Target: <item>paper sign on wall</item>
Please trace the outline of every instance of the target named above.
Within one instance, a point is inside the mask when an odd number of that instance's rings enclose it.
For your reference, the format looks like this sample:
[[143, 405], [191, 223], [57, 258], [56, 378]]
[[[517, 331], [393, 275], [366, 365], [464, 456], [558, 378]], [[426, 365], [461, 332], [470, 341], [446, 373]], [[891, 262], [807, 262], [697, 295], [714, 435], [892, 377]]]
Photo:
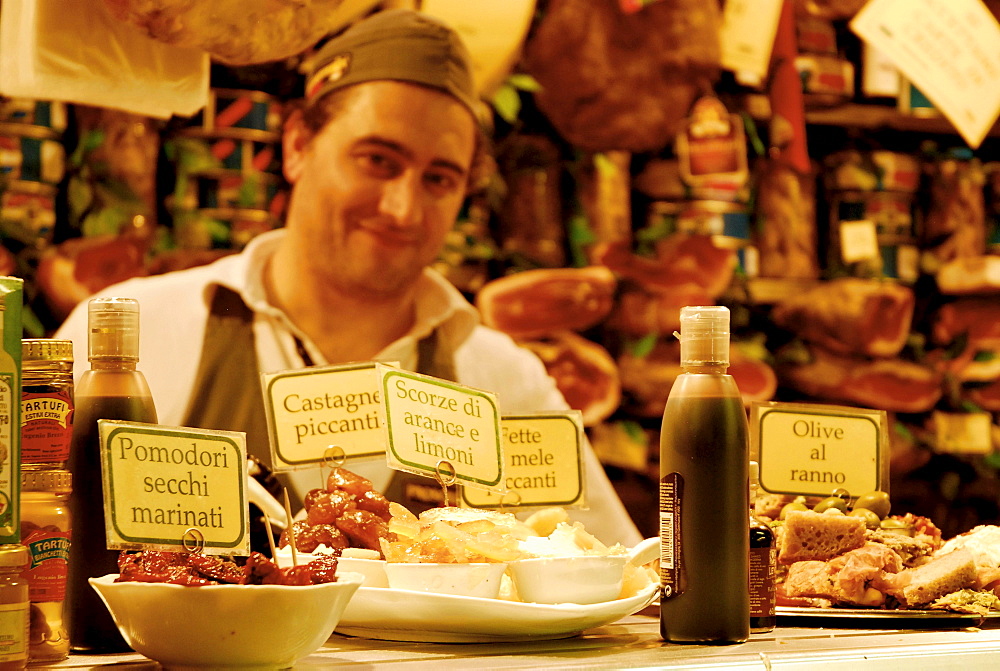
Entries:
[[748, 72], [762, 79], [766, 76], [768, 71], [783, 0], [727, 0], [724, 5], [722, 27], [720, 31], [721, 63], [724, 68], [737, 72]]
[[248, 515], [246, 443], [244, 433], [205, 430], [106, 420], [98, 420], [101, 442], [102, 474], [108, 547], [114, 549], [149, 548], [174, 552], [197, 547], [207, 554], [250, 555]]
[[381, 364], [376, 364], [382, 395], [388, 465], [392, 468], [446, 480], [453, 474], [455, 483], [468, 487], [502, 490], [504, 481], [504, 463], [497, 403], [494, 394], [461, 386], [435, 377], [417, 374]]
[[375, 364], [367, 362], [337, 366], [314, 367], [261, 375], [272, 453], [272, 470], [279, 471], [315, 465], [329, 459], [346, 461], [379, 457], [385, 452], [385, 442], [381, 422], [381, 400]]
[[952, 123], [972, 148], [978, 148], [1000, 113], [1000, 25], [981, 0], [870, 0], [851, 22], [851, 29], [894, 63], [901, 73], [914, 83]]
[[504, 493], [485, 490], [462, 488], [462, 504], [471, 507], [506, 507], [579, 506], [585, 504], [585, 485], [582, 459], [584, 434], [582, 416], [578, 410], [570, 412], [501, 417], [501, 430], [505, 460]]
[[885, 411], [830, 405], [794, 403], [754, 403], [751, 408], [751, 460], [756, 460], [760, 467], [760, 488], [769, 493], [827, 497], [837, 490], [846, 490], [852, 498], [877, 490], [888, 491], [889, 484], [887, 415]]

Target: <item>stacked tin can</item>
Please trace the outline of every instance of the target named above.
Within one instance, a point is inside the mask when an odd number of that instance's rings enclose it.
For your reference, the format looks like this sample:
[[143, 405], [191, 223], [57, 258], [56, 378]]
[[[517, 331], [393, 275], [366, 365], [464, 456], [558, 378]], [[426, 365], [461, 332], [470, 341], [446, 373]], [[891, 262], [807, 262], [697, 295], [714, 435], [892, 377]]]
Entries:
[[63, 624], [63, 603], [65, 598], [67, 570], [70, 549], [71, 521], [68, 506], [73, 477], [66, 467], [69, 456], [74, 415], [73, 344], [70, 340], [26, 339], [22, 341], [21, 507], [21, 541], [29, 550], [30, 560], [24, 575], [28, 580], [31, 606], [29, 660], [33, 663], [48, 663], [65, 659], [69, 652], [69, 635]]
[[165, 141], [166, 154], [173, 160], [176, 171], [176, 186], [170, 203], [175, 237], [180, 247], [197, 249], [216, 248], [240, 249], [257, 234], [277, 227], [282, 223], [288, 189], [282, 178], [280, 166], [281, 106], [277, 98], [260, 91], [215, 88], [211, 90], [208, 106]]
[[[909, 154], [880, 150], [869, 151], [845, 150], [826, 157], [824, 168], [826, 199], [829, 206], [829, 241], [827, 267], [839, 273], [892, 278], [905, 283], [912, 283], [919, 275], [919, 253], [915, 217], [916, 210], [915, 195], [921, 180], [921, 166], [918, 158]], [[852, 237], [851, 229], [863, 227], [874, 226], [878, 254], [856, 260], [845, 252], [845, 241]]]
[[60, 102], [8, 98], [0, 97], [0, 231], [7, 247], [12, 246], [6, 241], [13, 241], [16, 246], [36, 248], [43, 246], [52, 240], [56, 218], [55, 203], [59, 184], [65, 175], [65, 152], [63, 137], [67, 122], [65, 105]]

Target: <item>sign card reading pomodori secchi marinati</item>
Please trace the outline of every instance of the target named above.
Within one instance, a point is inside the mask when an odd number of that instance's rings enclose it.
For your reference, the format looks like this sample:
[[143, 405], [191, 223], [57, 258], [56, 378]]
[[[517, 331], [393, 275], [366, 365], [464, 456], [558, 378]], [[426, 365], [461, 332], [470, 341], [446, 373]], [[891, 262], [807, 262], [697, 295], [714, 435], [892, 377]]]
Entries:
[[207, 554], [229, 554], [245, 556], [250, 553], [247, 488], [246, 435], [240, 432], [214, 431], [103, 419], [98, 421], [100, 435], [107, 546], [112, 549], [133, 549], [141, 547], [170, 551], [198, 549]]
[[364, 362], [333, 366], [320, 366], [261, 375], [272, 455], [272, 471], [282, 471], [311, 466], [330, 460], [337, 462], [381, 457], [385, 451], [385, 438], [381, 423], [381, 396], [374, 362]]
[[876, 490], [889, 492], [889, 450], [886, 411], [833, 405], [770, 402], [752, 404], [750, 426], [751, 458], [760, 464], [760, 488], [769, 493], [826, 497], [844, 489], [852, 499]]
[[504, 484], [504, 467], [503, 448], [500, 436], [500, 418], [495, 395], [430, 376], [409, 372], [382, 364], [376, 364], [383, 404], [387, 463], [391, 468], [423, 475], [448, 484], [454, 483], [469, 487], [502, 491]]
[[577, 507], [585, 504], [585, 484], [582, 458], [584, 435], [582, 415], [579, 411], [566, 411], [501, 417], [501, 432], [506, 463], [503, 493], [487, 490], [462, 488], [462, 505], [473, 508], [540, 507], [556, 506]]

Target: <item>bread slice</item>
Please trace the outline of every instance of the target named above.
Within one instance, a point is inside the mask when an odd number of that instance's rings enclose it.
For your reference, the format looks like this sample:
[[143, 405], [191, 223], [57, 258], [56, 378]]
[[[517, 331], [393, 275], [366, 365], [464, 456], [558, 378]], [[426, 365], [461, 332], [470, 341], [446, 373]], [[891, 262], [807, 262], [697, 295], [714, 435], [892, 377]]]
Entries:
[[780, 563], [789, 564], [799, 561], [815, 560], [824, 561], [864, 545], [866, 525], [863, 518], [832, 514], [818, 513], [811, 511], [790, 511], [786, 517], [781, 535], [778, 559]]
[[890, 592], [909, 607], [918, 607], [926, 605], [943, 596], [962, 589], [975, 586], [976, 580], [976, 565], [972, 554], [967, 549], [962, 548], [938, 557], [919, 567], [905, 570], [895, 575], [893, 581], [895, 586]]

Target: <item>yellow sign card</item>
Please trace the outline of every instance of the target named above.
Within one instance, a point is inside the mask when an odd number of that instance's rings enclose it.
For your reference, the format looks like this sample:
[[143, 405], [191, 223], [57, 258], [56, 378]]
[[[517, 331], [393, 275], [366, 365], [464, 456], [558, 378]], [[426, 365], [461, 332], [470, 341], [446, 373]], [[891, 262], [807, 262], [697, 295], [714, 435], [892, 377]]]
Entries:
[[501, 431], [506, 464], [505, 473], [505, 493], [483, 490], [462, 489], [462, 503], [469, 507], [483, 508], [487, 507], [578, 506], [585, 503], [585, 484], [583, 476], [582, 449], [584, 432], [581, 412], [572, 412], [518, 416], [506, 416], [501, 419]]
[[449, 481], [454, 476], [454, 482], [466, 486], [502, 491], [504, 482], [504, 463], [500, 432], [499, 412], [494, 394], [461, 386], [438, 378], [405, 371], [376, 363], [382, 395], [387, 447], [386, 457], [389, 467]]
[[143, 547], [162, 550], [178, 550], [199, 546], [206, 554], [250, 555], [245, 434], [105, 420], [99, 420], [107, 543], [111, 549], [130, 549]]
[[781, 403], [754, 403], [751, 409], [751, 458], [760, 464], [760, 488], [770, 493], [828, 497], [838, 490], [845, 490], [852, 498], [877, 490], [888, 491], [889, 481], [888, 463], [889, 449], [885, 411], [830, 405]]
[[870, 0], [849, 24], [853, 31], [892, 61], [901, 72], [919, 88], [950, 121], [973, 149], [978, 147], [1000, 114], [1000, 25], [981, 0]]
[[273, 470], [279, 471], [314, 465], [330, 457], [336, 461], [380, 457], [386, 449], [380, 418], [381, 408], [380, 392], [374, 363], [359, 363], [339, 366], [318, 367], [261, 375], [271, 442]]

